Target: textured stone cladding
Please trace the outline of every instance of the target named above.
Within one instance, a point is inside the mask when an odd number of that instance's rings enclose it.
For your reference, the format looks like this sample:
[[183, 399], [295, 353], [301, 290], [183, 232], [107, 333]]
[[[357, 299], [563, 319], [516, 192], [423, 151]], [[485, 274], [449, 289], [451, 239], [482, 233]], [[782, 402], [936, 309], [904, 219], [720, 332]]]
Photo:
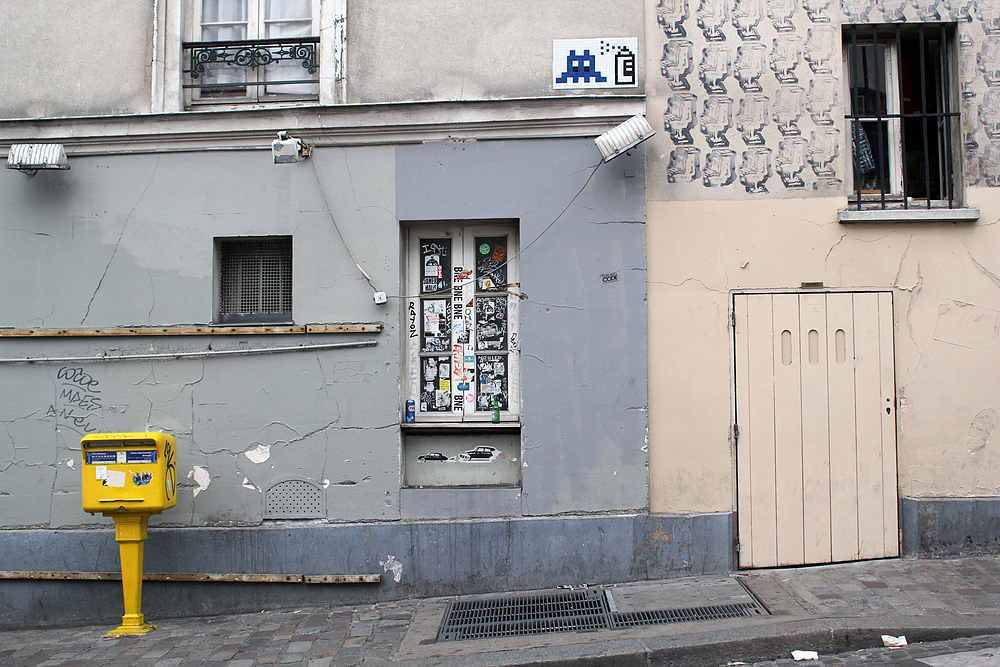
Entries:
[[961, 149], [965, 155], [964, 184], [1000, 186], [1000, 1], [952, 0], [659, 0], [647, 20], [654, 22], [649, 34], [648, 117], [658, 132], [649, 151], [650, 200], [684, 200], [753, 197], [791, 197], [844, 195], [850, 149], [845, 132], [842, 34], [843, 26], [903, 23], [957, 23], [960, 63], [949, 74], [952, 89], [957, 68], [959, 97], [951, 111], [961, 111]]

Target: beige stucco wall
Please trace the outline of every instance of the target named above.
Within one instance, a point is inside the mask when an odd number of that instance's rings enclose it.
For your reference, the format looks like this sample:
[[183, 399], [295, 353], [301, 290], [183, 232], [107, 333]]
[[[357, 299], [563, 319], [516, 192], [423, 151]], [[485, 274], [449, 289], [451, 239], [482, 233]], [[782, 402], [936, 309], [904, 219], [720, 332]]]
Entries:
[[[552, 90], [552, 39], [638, 37], [642, 62], [643, 0], [585, 0], [573, 3], [501, 2], [464, 2], [460, 0], [347, 0], [347, 102], [367, 103], [418, 100], [459, 100], [508, 98], [579, 94], [579, 90]], [[639, 87], [585, 91], [602, 94], [642, 94], [644, 73], [638, 65]]]
[[150, 107], [153, 2], [120, 2], [113, 0], [46, 0], [39, 2], [0, 2], [0, 118], [18, 118], [114, 114], [148, 112]]
[[721, 511], [733, 509], [734, 459], [730, 435], [732, 419], [732, 331], [728, 323], [732, 291], [748, 289], [798, 289], [802, 282], [822, 281], [828, 289], [892, 288], [894, 293], [895, 355], [898, 410], [899, 489], [903, 496], [979, 496], [1000, 494], [1000, 438], [989, 437], [1000, 422], [1000, 349], [997, 336], [1000, 318], [1000, 191], [988, 188], [970, 188], [968, 202], [983, 212], [978, 224], [880, 224], [846, 225], [837, 222], [837, 210], [847, 205], [844, 198], [755, 201], [648, 202], [650, 465], [652, 510], [658, 512]]

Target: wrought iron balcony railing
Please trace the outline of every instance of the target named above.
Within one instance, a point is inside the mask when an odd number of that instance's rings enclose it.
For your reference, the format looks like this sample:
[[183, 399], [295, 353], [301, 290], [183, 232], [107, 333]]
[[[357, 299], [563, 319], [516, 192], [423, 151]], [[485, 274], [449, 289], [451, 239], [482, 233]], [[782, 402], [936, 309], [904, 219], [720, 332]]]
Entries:
[[[213, 89], [241, 87], [287, 87], [318, 83], [318, 52], [319, 36], [298, 38], [202, 42], [183, 42], [184, 62], [188, 67], [182, 71], [189, 77], [182, 87], [208, 93]], [[282, 60], [291, 63], [298, 62], [310, 78], [283, 78], [290, 73], [285, 68], [282, 77], [270, 77], [266, 75], [268, 65], [280, 65]], [[224, 80], [220, 80], [219, 72], [225, 73]], [[235, 76], [241, 69], [245, 75]]]

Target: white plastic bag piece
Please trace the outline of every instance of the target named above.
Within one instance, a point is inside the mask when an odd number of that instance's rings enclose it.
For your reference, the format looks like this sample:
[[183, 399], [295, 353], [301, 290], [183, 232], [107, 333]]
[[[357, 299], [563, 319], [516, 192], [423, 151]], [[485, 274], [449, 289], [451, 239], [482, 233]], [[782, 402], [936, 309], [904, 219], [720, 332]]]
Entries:
[[792, 656], [795, 661], [812, 660], [819, 660], [818, 652], [814, 651], [802, 650], [792, 650]]
[[881, 637], [883, 641], [884, 646], [893, 648], [906, 646], [907, 642], [905, 636], [902, 635], [897, 637], [890, 635], [882, 635]]

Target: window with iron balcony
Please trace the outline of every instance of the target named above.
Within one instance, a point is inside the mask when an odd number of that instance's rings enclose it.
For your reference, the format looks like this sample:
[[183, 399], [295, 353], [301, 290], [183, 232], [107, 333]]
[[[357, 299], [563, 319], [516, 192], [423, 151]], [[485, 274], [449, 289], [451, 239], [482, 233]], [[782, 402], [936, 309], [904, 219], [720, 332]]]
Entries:
[[319, 96], [319, 0], [194, 0], [191, 40], [183, 43], [183, 62], [185, 102], [192, 105], [249, 102], [270, 102], [317, 100]]
[[893, 24], [889, 25], [847, 25], [844, 30], [845, 122], [851, 148], [848, 158], [848, 210], [841, 213], [841, 222], [941, 220], [946, 221], [973, 221], [978, 218], [978, 210], [961, 208], [962, 191], [960, 150], [960, 118], [956, 87], [956, 32], [954, 24]]

